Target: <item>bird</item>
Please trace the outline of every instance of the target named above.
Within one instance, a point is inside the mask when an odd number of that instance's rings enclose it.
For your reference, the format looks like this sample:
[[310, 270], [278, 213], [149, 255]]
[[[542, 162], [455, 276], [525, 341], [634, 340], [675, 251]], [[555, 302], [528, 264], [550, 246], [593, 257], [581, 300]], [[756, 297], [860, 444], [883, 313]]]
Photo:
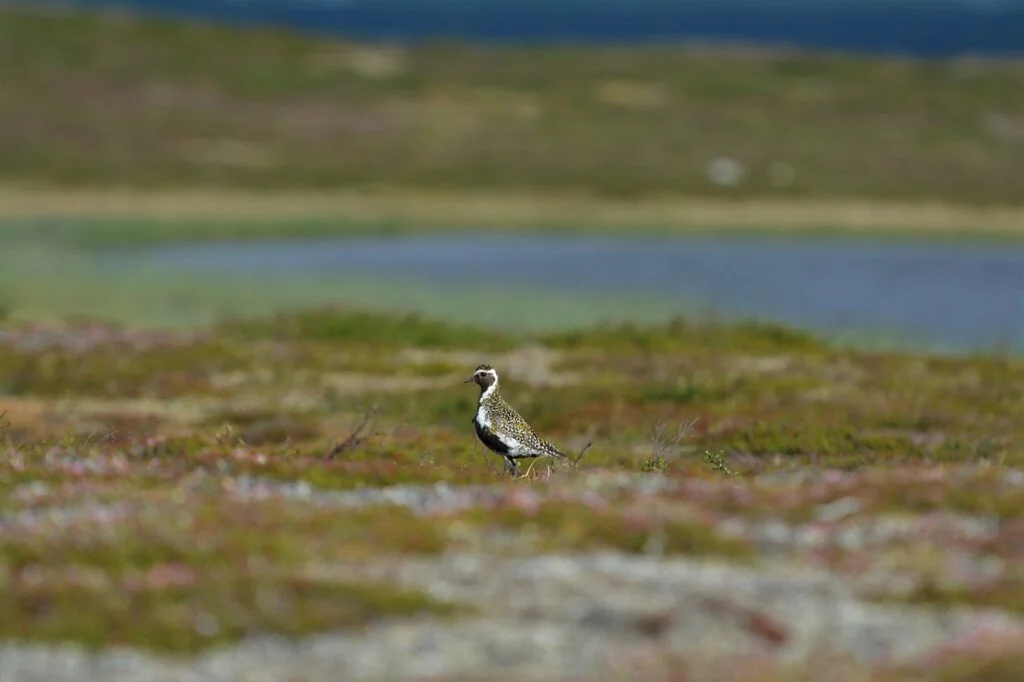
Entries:
[[481, 389], [476, 412], [472, 420], [478, 438], [487, 448], [503, 457], [505, 461], [504, 473], [510, 473], [513, 477], [519, 474], [518, 460], [525, 458], [550, 457], [561, 460], [567, 459], [566, 455], [557, 448], [539, 437], [523, 417], [505, 401], [499, 390], [498, 372], [489, 364], [480, 364], [464, 383], [476, 382]]

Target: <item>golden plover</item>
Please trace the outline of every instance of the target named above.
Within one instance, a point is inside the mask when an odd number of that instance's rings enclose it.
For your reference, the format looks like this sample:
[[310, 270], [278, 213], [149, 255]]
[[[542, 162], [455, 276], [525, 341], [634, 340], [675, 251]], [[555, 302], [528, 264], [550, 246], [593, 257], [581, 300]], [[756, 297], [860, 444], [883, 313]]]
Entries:
[[484, 445], [505, 459], [504, 472], [518, 475], [518, 459], [550, 456], [559, 459], [566, 459], [566, 455], [555, 447], [538, 436], [522, 416], [506, 402], [500, 394], [498, 374], [491, 365], [481, 364], [464, 383], [476, 382], [481, 389], [477, 410], [473, 422], [477, 436]]

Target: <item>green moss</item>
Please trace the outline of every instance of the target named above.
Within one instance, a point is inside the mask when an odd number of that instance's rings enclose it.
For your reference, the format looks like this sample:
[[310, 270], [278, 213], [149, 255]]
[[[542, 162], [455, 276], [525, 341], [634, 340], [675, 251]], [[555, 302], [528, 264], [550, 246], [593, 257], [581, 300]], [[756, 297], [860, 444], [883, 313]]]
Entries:
[[[93, 648], [123, 645], [174, 653], [192, 652], [240, 638], [270, 634], [293, 636], [362, 626], [381, 618], [422, 614], [450, 615], [455, 609], [417, 592], [373, 584], [318, 582], [294, 577], [258, 576], [233, 573], [201, 576], [187, 586], [151, 587], [129, 587], [101, 578], [92, 585], [35, 585], [20, 577], [0, 593], [0, 637], [24, 641], [75, 642]], [[168, 574], [178, 571], [184, 580], [188, 569], [166, 566]], [[150, 576], [162, 567], [154, 567]]]
[[872, 491], [878, 509], [911, 513], [925, 513], [941, 511], [972, 516], [993, 517], [1009, 520], [1021, 518], [1024, 513], [1024, 491], [1015, 486], [1002, 484], [1001, 478], [1004, 473], [999, 467], [953, 482], [946, 480], [915, 482], [898, 481], [877, 486]]
[[663, 472], [668, 468], [669, 460], [664, 456], [658, 454], [654, 454], [641, 462], [640, 470], [645, 473], [659, 473]]
[[249, 503], [227, 502], [218, 495], [169, 490], [102, 524], [83, 519], [67, 530], [17, 529], [0, 538], [0, 575], [6, 587], [0, 593], [0, 637], [49, 641], [74, 640], [93, 646], [125, 644], [172, 651], [188, 651], [246, 636], [268, 633], [292, 635], [360, 625], [376, 618], [422, 612], [447, 613], [451, 610], [418, 594], [386, 587], [311, 579], [309, 567], [374, 556], [433, 553], [444, 549], [444, 537], [432, 524], [401, 509], [382, 508], [358, 511], [319, 509], [277, 498]]
[[289, 414], [262, 409], [249, 410], [229, 410], [215, 412], [204, 420], [204, 424], [219, 427], [225, 426], [231, 428], [234, 434], [240, 441], [252, 446], [287, 443], [314, 439], [320, 434], [316, 421], [307, 415]]
[[445, 377], [457, 373], [467, 374], [473, 368], [452, 362], [440, 361], [435, 361], [431, 362], [425, 362], [408, 365], [401, 370], [404, 375], [422, 377]]
[[[168, 397], [185, 394], [204, 394], [215, 390], [212, 380], [216, 375], [236, 371], [252, 362], [244, 348], [220, 342], [185, 344], [173, 343], [155, 347], [120, 342], [114, 335], [109, 341], [82, 350], [57, 346], [30, 351], [0, 346], [0, 393], [11, 395], [44, 395], [57, 397], [79, 395], [111, 397]], [[69, 331], [69, 338], [76, 332]]]
[[30, 565], [69, 565], [77, 563], [120, 570], [165, 562], [183, 562], [194, 566], [239, 565], [254, 557], [273, 562], [301, 562], [321, 555], [360, 555], [370, 550], [378, 552], [433, 553], [444, 549], [443, 536], [432, 529], [430, 523], [401, 508], [373, 508], [366, 510], [336, 510], [311, 508], [303, 504], [275, 498], [250, 503], [219, 501], [213, 493], [187, 496], [187, 509], [173, 489], [162, 495], [150, 496], [150, 501], [133, 515], [118, 520], [109, 533], [102, 528], [65, 535], [10, 534], [0, 541], [0, 555], [8, 568], [18, 570]]
[[317, 490], [336, 491], [413, 484], [429, 485], [441, 482], [456, 484], [478, 482], [488, 474], [478, 461], [474, 464], [461, 458], [453, 458], [446, 454], [428, 455], [422, 452], [407, 451], [382, 455], [360, 452], [342, 453], [337, 461], [306, 460], [285, 463], [277, 462], [258, 464], [235, 465], [237, 473], [247, 473], [278, 481], [304, 481]]
[[928, 678], [937, 682], [1012, 682], [1020, 677], [1020, 672], [1024, 667], [1024, 653], [1017, 651], [996, 651], [991, 653], [985, 652], [953, 654], [943, 657], [942, 666]]
[[460, 348], [485, 346], [497, 350], [510, 348], [514, 340], [502, 335], [463, 326], [428, 320], [412, 314], [400, 315], [349, 309], [321, 309], [278, 315], [268, 320], [242, 321], [222, 325], [223, 332], [231, 336], [247, 339], [271, 339], [279, 341], [327, 341], [337, 344], [351, 344], [390, 348]]
[[378, 396], [376, 403], [383, 414], [401, 415], [404, 422], [426, 426], [444, 426], [458, 433], [472, 433], [472, 427], [469, 420], [475, 412], [478, 391], [460, 384], [449, 390], [435, 390], [385, 394]]
[[965, 607], [998, 609], [1024, 615], [1024, 578], [1014, 575], [978, 587], [949, 584], [940, 584], [933, 580], [926, 580], [909, 593], [894, 597], [883, 598], [882, 600], [942, 607]]
[[744, 542], [720, 536], [712, 527], [697, 521], [664, 519], [652, 514], [627, 514], [611, 509], [595, 509], [582, 504], [545, 502], [536, 510], [528, 511], [516, 508], [505, 508], [469, 513], [459, 518], [478, 526], [485, 535], [497, 530], [512, 531], [534, 537], [539, 551], [613, 549], [633, 553], [652, 551], [673, 554], [724, 556], [737, 561], [751, 560], [754, 550]]
[[572, 350], [599, 348], [620, 352], [638, 352], [659, 353], [698, 349], [714, 349], [720, 353], [740, 349], [753, 353], [813, 352], [823, 350], [826, 346], [811, 335], [772, 324], [749, 322], [724, 324], [707, 321], [699, 322], [679, 317], [663, 325], [651, 325], [643, 326], [632, 323], [601, 326], [597, 328], [553, 334], [546, 337], [545, 341], [554, 347]]
[[813, 424], [787, 420], [781, 423], [756, 423], [736, 432], [732, 437], [717, 439], [719, 445], [758, 455], [848, 456], [864, 453], [871, 453], [874, 459], [893, 459], [918, 458], [921, 450], [907, 436], [875, 436], [863, 433], [860, 428]]

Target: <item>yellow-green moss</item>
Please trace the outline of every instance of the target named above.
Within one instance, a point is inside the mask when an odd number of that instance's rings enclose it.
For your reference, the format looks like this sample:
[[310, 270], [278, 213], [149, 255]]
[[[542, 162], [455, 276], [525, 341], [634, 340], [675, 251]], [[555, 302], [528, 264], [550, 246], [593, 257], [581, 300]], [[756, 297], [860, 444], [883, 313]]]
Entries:
[[122, 495], [127, 508], [112, 508], [106, 521], [85, 507], [69, 528], [48, 526], [45, 509], [39, 510], [39, 520], [9, 530], [0, 541], [0, 637], [47, 640], [74, 640], [94, 646], [119, 643], [176, 651], [192, 650], [215, 643], [263, 633], [297, 634], [358, 625], [380, 617], [418, 612], [447, 613], [449, 609], [420, 595], [382, 586], [314, 581], [307, 567], [398, 554], [430, 554], [444, 549], [445, 537], [430, 523], [402, 509], [384, 507], [361, 510], [322, 509], [284, 499], [232, 502], [221, 493], [171, 490], [143, 495]]
[[671, 554], [700, 555], [716, 555], [742, 561], [749, 560], [754, 556], [753, 549], [744, 542], [719, 535], [713, 528], [701, 522], [661, 518], [657, 515], [644, 515], [636, 511], [626, 514], [613, 508], [603, 510], [576, 503], [545, 502], [537, 509], [504, 508], [469, 512], [457, 518], [476, 527], [483, 536], [495, 530], [529, 535], [537, 551], [556, 551], [612, 549], [633, 553], [653, 552]]
[[[182, 586], [154, 587], [126, 587], [122, 581], [109, 580], [103, 575], [81, 576], [89, 584], [68, 586], [55, 577], [53, 583], [29, 584], [27, 579], [13, 577], [0, 592], [0, 638], [27, 641], [76, 642], [92, 648], [123, 645], [182, 654], [246, 637], [273, 634], [290, 636], [357, 627], [381, 618], [419, 614], [450, 615], [454, 608], [414, 591], [373, 584], [316, 582], [298, 577], [249, 574], [223, 570], [198, 577], [195, 582]], [[73, 566], [67, 568], [67, 575], [78, 575]]]

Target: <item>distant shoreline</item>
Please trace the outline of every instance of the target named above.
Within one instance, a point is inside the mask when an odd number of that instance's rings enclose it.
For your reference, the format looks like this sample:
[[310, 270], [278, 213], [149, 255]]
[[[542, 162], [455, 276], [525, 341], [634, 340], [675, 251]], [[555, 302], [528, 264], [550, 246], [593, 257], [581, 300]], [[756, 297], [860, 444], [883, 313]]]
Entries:
[[[0, 220], [64, 219], [84, 224], [75, 232], [102, 232], [113, 242], [119, 232], [128, 240], [159, 241], [189, 232], [188, 223], [205, 223], [191, 238], [245, 238], [249, 236], [337, 236], [357, 232], [413, 232], [448, 229], [590, 232], [641, 232], [667, 235], [707, 231], [782, 234], [863, 234], [1024, 238], [1024, 207], [975, 207], [955, 204], [847, 199], [827, 200], [714, 199], [667, 197], [628, 201], [565, 193], [424, 191], [413, 190], [276, 192], [188, 189], [157, 191], [0, 188]], [[132, 222], [124, 225], [95, 225], [97, 221]]]

